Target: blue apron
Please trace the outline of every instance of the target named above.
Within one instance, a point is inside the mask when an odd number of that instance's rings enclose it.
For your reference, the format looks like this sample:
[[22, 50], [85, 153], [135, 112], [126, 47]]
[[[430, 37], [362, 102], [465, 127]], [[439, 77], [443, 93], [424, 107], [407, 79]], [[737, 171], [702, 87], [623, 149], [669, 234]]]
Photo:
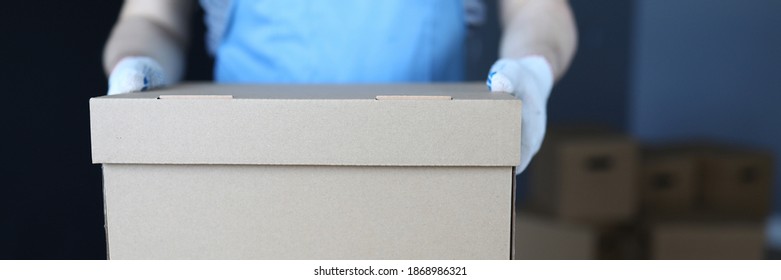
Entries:
[[338, 0], [334, 1], [300, 0], [234, 0], [228, 26], [219, 45], [216, 49], [215, 78], [218, 82], [241, 83], [372, 83], [457, 81], [463, 79], [465, 38], [466, 28], [464, 17], [463, 0]]

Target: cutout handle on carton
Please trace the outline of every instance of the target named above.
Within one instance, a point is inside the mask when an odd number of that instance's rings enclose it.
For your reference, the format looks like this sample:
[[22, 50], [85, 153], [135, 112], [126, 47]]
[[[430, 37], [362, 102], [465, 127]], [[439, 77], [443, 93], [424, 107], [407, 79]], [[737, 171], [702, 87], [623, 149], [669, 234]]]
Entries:
[[663, 173], [658, 173], [653, 176], [652, 180], [652, 184], [655, 189], [659, 190], [663, 190], [670, 189], [675, 183], [674, 177], [672, 174], [665, 172], [661, 172]]
[[611, 169], [613, 165], [613, 160], [610, 156], [606, 155], [596, 155], [591, 157], [586, 160], [586, 166], [589, 171], [596, 172], [600, 172], [607, 171]]
[[443, 96], [423, 95], [379, 95], [374, 98], [377, 100], [453, 100], [452, 96]]
[[233, 95], [161, 95], [156, 99], [233, 99]]
[[745, 185], [749, 185], [753, 183], [757, 180], [756, 178], [758, 174], [757, 168], [753, 166], [746, 166], [739, 170], [739, 179], [741, 183]]

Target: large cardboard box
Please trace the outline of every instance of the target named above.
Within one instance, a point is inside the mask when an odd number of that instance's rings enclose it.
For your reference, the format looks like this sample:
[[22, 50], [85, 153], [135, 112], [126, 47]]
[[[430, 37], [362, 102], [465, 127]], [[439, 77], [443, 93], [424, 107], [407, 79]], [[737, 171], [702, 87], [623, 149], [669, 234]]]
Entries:
[[702, 194], [702, 200], [706, 207], [722, 213], [744, 215], [754, 217], [766, 217], [771, 210], [773, 175], [773, 163], [771, 155], [765, 152], [740, 149], [728, 149], [711, 149], [701, 154]]
[[683, 259], [724, 259], [728, 260], [737, 259], [763, 259], [765, 250], [765, 231], [764, 223], [758, 220], [754, 221], [729, 219], [715, 219], [697, 220], [657, 221], [651, 225], [649, 234], [651, 258], [656, 259], [678, 260]]
[[521, 102], [508, 94], [491, 94], [480, 84], [406, 85], [222, 85], [196, 84], [146, 92], [101, 97], [90, 100], [93, 162], [103, 164], [107, 237], [110, 259], [510, 259], [512, 251], [514, 168], [519, 162]]
[[770, 208], [773, 175], [772, 158], [770, 153], [714, 143], [701, 142], [697, 143], [682, 143], [650, 148], [646, 150], [642, 166], [641, 189], [644, 212], [653, 215], [678, 215], [703, 210], [729, 216], [743, 216], [747, 218], [761, 218], [768, 215]]
[[668, 216], [686, 213], [694, 210], [700, 202], [700, 167], [697, 158], [690, 155], [666, 151], [662, 149], [646, 149], [643, 154], [640, 175], [640, 189], [642, 212], [647, 215], [654, 216]]
[[540, 151], [532, 164], [529, 192], [529, 205], [534, 209], [552, 214], [566, 221], [596, 224], [608, 224], [630, 220], [635, 216], [637, 208], [637, 190], [638, 146], [630, 137], [620, 134], [588, 129], [559, 128], [550, 130]]
[[645, 258], [640, 232], [632, 225], [627, 224], [606, 226], [600, 226], [562, 221], [543, 214], [526, 211], [520, 211], [517, 216], [515, 235], [516, 258], [530, 260], [578, 260], [601, 259], [638, 259]]

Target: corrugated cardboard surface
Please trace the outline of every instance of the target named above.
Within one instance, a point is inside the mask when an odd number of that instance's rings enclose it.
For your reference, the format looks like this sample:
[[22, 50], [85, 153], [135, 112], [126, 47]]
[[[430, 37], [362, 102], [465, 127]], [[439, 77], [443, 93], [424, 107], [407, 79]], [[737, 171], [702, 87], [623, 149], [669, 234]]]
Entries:
[[525, 212], [516, 214], [515, 248], [516, 248], [515, 258], [524, 260], [578, 260], [595, 259], [597, 255], [598, 233], [592, 227], [562, 222], [539, 215]]
[[309, 166], [197, 165], [140, 165], [104, 164], [109, 251], [111, 259], [509, 259], [510, 253], [513, 167], [357, 167]]
[[458, 83], [382, 84], [220, 84], [195, 82], [182, 84], [172, 87], [156, 89], [152, 91], [139, 92], [99, 97], [99, 99], [154, 99], [162, 95], [199, 95], [203, 96], [216, 95], [229, 95], [236, 99], [276, 99], [287, 100], [294, 99], [317, 100], [373, 100], [377, 96], [392, 96], [396, 95], [417, 96], [451, 96], [455, 100], [513, 100], [517, 98], [507, 94], [489, 93], [484, 82]]
[[519, 163], [521, 102], [505, 93], [489, 93], [482, 84], [396, 85], [226, 85], [197, 84], [152, 91], [94, 98], [90, 101], [93, 162], [104, 164], [104, 183], [109, 251], [111, 259], [509, 259], [512, 253], [513, 167]]
[[656, 223], [651, 230], [651, 255], [653, 259], [724, 259], [728, 260], [737, 259], [763, 259], [765, 240], [764, 222], [748, 222], [710, 221], [708, 222], [676, 222]]
[[[359, 85], [204, 85], [179, 86], [168, 89], [95, 98], [90, 100], [93, 163], [213, 164], [335, 165], [412, 166], [516, 166], [520, 160], [520, 133], [521, 101], [503, 93], [489, 93], [482, 84]], [[375, 100], [376, 95], [449, 95], [453, 100]], [[195, 98], [191, 99], [156, 99], [161, 95], [233, 95], [232, 99]]]

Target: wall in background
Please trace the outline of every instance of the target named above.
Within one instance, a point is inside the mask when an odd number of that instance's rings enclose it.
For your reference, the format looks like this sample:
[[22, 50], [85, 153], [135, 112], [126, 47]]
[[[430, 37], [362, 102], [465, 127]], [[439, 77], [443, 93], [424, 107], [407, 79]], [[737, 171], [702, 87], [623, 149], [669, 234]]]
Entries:
[[[781, 159], [781, 72], [781, 1], [769, 0], [738, 1], [732, 0], [680, 0], [674, 1], [636, 0], [635, 46], [631, 100], [631, 131], [640, 138], [649, 141], [664, 141], [691, 138], [706, 138], [772, 150], [777, 161]], [[781, 213], [781, 164], [776, 164], [775, 209]]]
[[[0, 259], [102, 259], [106, 257], [102, 188], [100, 166], [90, 163], [89, 98], [106, 94], [107, 85], [101, 62], [103, 45], [118, 15], [122, 1], [18, 1], [6, 1], [0, 11], [0, 34], [4, 35], [0, 49], [0, 82], [3, 86], [3, 110], [3, 169], [0, 187]], [[186, 79], [211, 79], [212, 62], [204, 50], [202, 12], [198, 11], [193, 19], [193, 31]]]
[[631, 68], [632, 18], [634, 1], [618, 0], [570, 0], [575, 17], [579, 35], [579, 43], [577, 53], [568, 72], [555, 87], [549, 101], [549, 120], [552, 124], [563, 123], [580, 123], [604, 125], [620, 131], [627, 131], [629, 108], [627, 107]]
[[[571, 0], [570, 2], [576, 21], [579, 39], [577, 52], [567, 73], [555, 86], [548, 103], [548, 126], [578, 124], [604, 126], [619, 131], [626, 132], [628, 128], [629, 111], [628, 102], [631, 62], [632, 25], [633, 1], [619, 0]], [[517, 199], [522, 205], [527, 191], [528, 171], [518, 175]]]

